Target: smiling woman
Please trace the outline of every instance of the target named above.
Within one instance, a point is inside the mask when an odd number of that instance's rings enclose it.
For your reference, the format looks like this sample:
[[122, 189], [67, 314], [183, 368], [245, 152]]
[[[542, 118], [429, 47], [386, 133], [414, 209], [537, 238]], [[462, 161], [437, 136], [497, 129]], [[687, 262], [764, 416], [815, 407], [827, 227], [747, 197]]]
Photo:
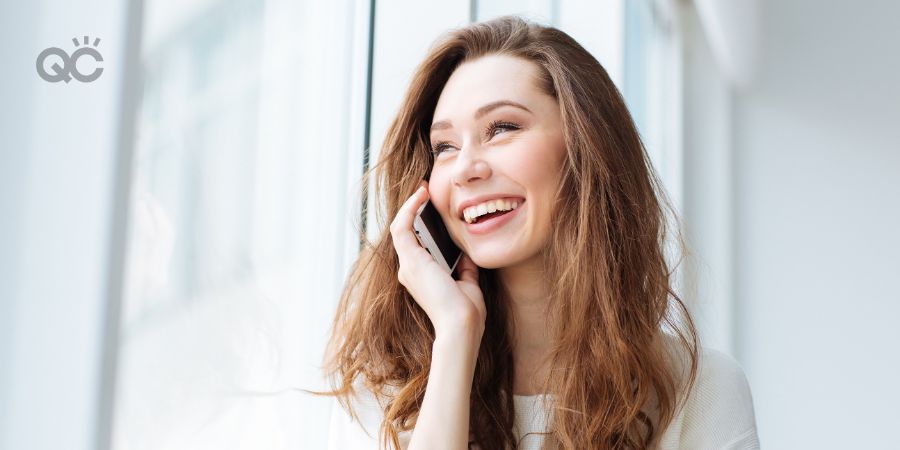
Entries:
[[[416, 72], [401, 108], [389, 129], [379, 162], [372, 170], [393, 222], [374, 244], [368, 241], [347, 282], [335, 320], [325, 366], [338, 401], [333, 410], [331, 444], [332, 449], [432, 448], [437, 441], [445, 448], [514, 449], [725, 448], [758, 448], [750, 389], [739, 365], [727, 355], [700, 347], [691, 316], [674, 290], [662, 246], [668, 233], [666, 215], [671, 209], [621, 95], [596, 59], [564, 32], [510, 15], [451, 31], [435, 44]], [[415, 240], [410, 228], [416, 211], [427, 198], [434, 204], [455, 243], [464, 253], [454, 277], [444, 272]]]

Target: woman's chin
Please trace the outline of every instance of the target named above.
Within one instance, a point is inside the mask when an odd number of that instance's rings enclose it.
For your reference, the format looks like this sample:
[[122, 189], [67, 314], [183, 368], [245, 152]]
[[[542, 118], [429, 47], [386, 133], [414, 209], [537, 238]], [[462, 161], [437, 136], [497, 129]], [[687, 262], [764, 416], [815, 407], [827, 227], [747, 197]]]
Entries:
[[479, 268], [488, 269], [495, 269], [509, 266], [512, 260], [507, 252], [489, 252], [487, 248], [482, 251], [474, 251], [468, 254], [470, 258]]

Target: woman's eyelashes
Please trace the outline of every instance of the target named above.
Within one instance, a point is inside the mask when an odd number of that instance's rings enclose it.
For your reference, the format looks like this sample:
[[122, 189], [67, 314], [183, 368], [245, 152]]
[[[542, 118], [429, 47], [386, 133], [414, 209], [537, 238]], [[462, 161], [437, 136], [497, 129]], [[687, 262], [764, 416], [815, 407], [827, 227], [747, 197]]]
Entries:
[[515, 130], [519, 128], [517, 124], [510, 122], [499, 120], [497, 120], [492, 122], [485, 128], [484, 132], [485, 136], [489, 139], [496, 135], [494, 132], [497, 130], [507, 129], [505, 130]]
[[[501, 120], [496, 120], [487, 125], [483, 132], [485, 139], [489, 140], [498, 135], [497, 130], [501, 130], [512, 131], [517, 130], [521, 127], [517, 124], [512, 122]], [[432, 152], [435, 156], [441, 154], [446, 148], [451, 147], [451, 143], [446, 141], [439, 141], [433, 145]]]

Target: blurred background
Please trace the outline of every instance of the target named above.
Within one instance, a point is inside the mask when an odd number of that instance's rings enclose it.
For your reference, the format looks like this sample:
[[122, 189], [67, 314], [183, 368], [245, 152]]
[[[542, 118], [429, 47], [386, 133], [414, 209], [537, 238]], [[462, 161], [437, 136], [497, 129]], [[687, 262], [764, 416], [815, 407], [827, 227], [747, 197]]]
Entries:
[[[374, 215], [362, 217], [359, 178], [377, 151], [413, 70], [433, 40], [450, 28], [512, 12], [563, 29], [599, 58], [625, 96], [656, 166], [684, 221], [691, 257], [680, 267], [680, 288], [700, 328], [703, 344], [733, 355], [745, 369], [753, 394], [760, 440], [766, 449], [899, 448], [886, 434], [900, 419], [900, 326], [900, 261], [900, 3], [893, 1], [717, 0], [392, 0], [93, 0], [77, 2], [0, 0], [0, 61], [0, 364], [0, 448], [11, 450], [325, 449], [331, 402], [296, 390], [325, 388], [319, 365], [343, 281], [358, 251], [357, 228], [375, 236]], [[103, 67], [95, 81], [44, 81], [38, 71], [88, 74]], [[70, 55], [88, 45], [103, 58], [50, 56], [41, 67], [38, 55], [55, 46]]]

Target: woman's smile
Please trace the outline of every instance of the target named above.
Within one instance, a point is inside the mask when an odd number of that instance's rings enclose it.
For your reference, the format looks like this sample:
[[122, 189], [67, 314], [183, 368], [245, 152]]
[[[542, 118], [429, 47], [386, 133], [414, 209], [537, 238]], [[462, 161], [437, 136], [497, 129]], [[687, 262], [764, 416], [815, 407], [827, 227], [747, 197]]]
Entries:
[[476, 235], [484, 235], [500, 229], [511, 224], [512, 221], [521, 214], [521, 210], [526, 207], [524, 198], [514, 209], [507, 211], [497, 211], [478, 218], [476, 222], [472, 223], [464, 222], [464, 227], [469, 234]]

